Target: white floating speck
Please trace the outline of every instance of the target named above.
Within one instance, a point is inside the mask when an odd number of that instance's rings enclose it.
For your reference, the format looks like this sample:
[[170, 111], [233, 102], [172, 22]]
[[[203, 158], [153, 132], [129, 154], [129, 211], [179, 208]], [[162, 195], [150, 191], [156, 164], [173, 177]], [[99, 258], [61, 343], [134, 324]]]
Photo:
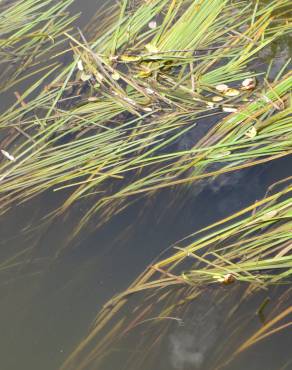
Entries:
[[149, 21], [148, 27], [151, 29], [155, 29], [157, 26], [157, 22], [155, 21], [151, 21], [150, 23]]
[[234, 107], [223, 107], [222, 110], [227, 113], [233, 113], [238, 111], [238, 109]]
[[1, 152], [3, 155], [4, 156], [9, 160], [14, 162], [15, 161], [16, 161], [15, 157], [6, 151], [1, 149]]
[[151, 88], [147, 88], [145, 89], [148, 94], [154, 94], [154, 90], [150, 89]]
[[120, 75], [116, 70], [111, 76], [113, 80], [118, 81], [119, 80], [121, 76]]
[[77, 64], [77, 68], [81, 71], [85, 70], [84, 69], [83, 65], [82, 60], [79, 60]]
[[254, 78], [249, 78], [245, 79], [242, 83], [242, 89], [245, 90], [249, 90], [254, 88], [256, 84], [256, 82]]
[[228, 85], [224, 84], [220, 84], [215, 87], [217, 91], [221, 92], [225, 92], [229, 89]]

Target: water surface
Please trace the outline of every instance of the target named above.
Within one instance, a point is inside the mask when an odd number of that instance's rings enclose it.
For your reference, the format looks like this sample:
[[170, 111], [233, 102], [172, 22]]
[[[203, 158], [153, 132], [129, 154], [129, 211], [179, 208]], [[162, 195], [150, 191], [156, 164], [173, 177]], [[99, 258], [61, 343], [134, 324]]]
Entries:
[[[180, 190], [177, 207], [173, 201], [176, 190], [164, 190], [154, 202], [140, 201], [115, 218], [101, 230], [83, 236], [81, 244], [69, 246], [55, 259], [56, 252], [60, 249], [71, 232], [74, 219], [84, 212], [82, 206], [75, 208], [68, 219], [32, 234], [23, 233], [26, 229], [62, 200], [63, 195], [46, 194], [12, 211], [1, 220], [0, 228], [1, 236], [1, 259], [7, 259], [19, 252], [28, 251], [23, 254], [24, 265], [16, 265], [12, 271], [0, 271], [0, 352], [1, 370], [57, 370], [64, 360], [87, 332], [98, 310], [114, 295], [126, 288], [154, 258], [177, 240], [242, 208], [263, 197], [268, 186], [288, 175], [292, 163], [290, 157], [255, 168], [243, 171], [239, 174], [221, 176], [215, 183], [207, 185], [198, 192], [196, 184]], [[238, 287], [222, 305], [216, 303], [216, 294], [206, 291], [199, 300], [192, 302], [183, 318], [184, 326], [172, 323], [160, 347], [153, 349], [153, 355], [146, 356], [140, 370], [186, 370], [197, 369], [212, 370], [212, 356], [226, 335], [227, 328], [222, 325], [224, 314], [237, 303], [240, 292]], [[278, 370], [289, 360], [289, 349], [291, 345], [291, 334], [286, 331], [265, 340], [238, 358], [228, 370]], [[151, 326], [139, 328], [102, 364], [91, 370], [123, 370], [129, 358], [141, 356], [135, 352], [135, 343], [143, 336], [146, 342], [152, 335]], [[262, 292], [238, 309], [238, 317], [249, 317], [249, 325], [246, 330], [258, 328], [262, 325], [255, 313], [264, 298], [271, 295], [270, 311], [278, 303], [277, 298], [283, 293], [283, 289], [274, 289], [269, 292]], [[78, 0], [72, 7], [72, 13], [81, 10], [83, 14], [77, 24], [81, 28], [87, 24], [88, 20], [102, 2], [89, 0]], [[197, 133], [193, 133], [183, 142], [177, 143], [179, 147], [190, 144]], [[30, 251], [35, 247], [32, 261]]]

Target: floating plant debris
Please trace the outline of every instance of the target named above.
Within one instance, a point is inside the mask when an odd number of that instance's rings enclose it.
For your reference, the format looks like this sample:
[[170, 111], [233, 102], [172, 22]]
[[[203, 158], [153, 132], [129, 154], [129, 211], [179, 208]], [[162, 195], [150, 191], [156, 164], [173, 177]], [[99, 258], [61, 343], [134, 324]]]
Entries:
[[217, 91], [221, 92], [225, 92], [229, 89], [228, 85], [224, 84], [220, 84], [215, 87]]
[[225, 92], [224, 90], [224, 96], [230, 97], [234, 97], [240, 95], [240, 91], [236, 89], [232, 88], [228, 88]]
[[257, 135], [257, 131], [256, 127], [252, 126], [253, 127], [249, 128], [245, 134], [245, 136], [252, 139], [253, 138]]
[[220, 102], [224, 100], [224, 98], [220, 96], [213, 96], [212, 99], [213, 102]]
[[16, 161], [15, 157], [11, 154], [5, 150], [1, 149], [0, 152], [1, 150], [2, 155], [8, 159], [9, 160], [14, 162], [15, 161]]
[[154, 29], [158, 26], [157, 25], [156, 21], [151, 21], [151, 23], [150, 21], [148, 25], [150, 29]]
[[242, 83], [242, 85], [241, 89], [244, 90], [251, 90], [255, 88], [256, 86], [256, 82], [255, 78], [247, 78], [249, 79], [245, 79]]
[[78, 70], [83, 71], [84, 69], [82, 60], [78, 60], [77, 65]]

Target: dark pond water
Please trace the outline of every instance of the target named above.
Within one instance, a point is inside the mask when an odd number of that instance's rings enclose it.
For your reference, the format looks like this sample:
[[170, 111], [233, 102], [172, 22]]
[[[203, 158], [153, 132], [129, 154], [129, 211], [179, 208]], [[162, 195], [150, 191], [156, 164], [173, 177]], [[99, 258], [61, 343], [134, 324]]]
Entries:
[[[137, 203], [100, 230], [90, 235], [84, 235], [80, 245], [69, 247], [57, 259], [53, 257], [71, 231], [73, 219], [84, 212], [82, 208], [75, 209], [71, 217], [61, 224], [55, 224], [48, 229], [39, 231], [33, 236], [24, 236], [23, 230], [61, 200], [50, 194], [46, 194], [16, 209], [0, 220], [0, 255], [1, 261], [23, 251], [23, 260], [28, 257], [31, 248], [36, 246], [33, 260], [24, 267], [16, 265], [12, 271], [0, 270], [0, 370], [57, 370], [65, 359], [86, 333], [95, 316], [108, 299], [127, 287], [159, 253], [179, 239], [261, 198], [269, 185], [291, 174], [292, 158], [285, 159], [229, 176], [222, 176], [213, 184], [206, 186], [197, 196], [196, 185], [182, 191], [184, 200], [179, 207], [167, 207], [173, 200], [175, 191], [163, 191], [154, 204], [145, 206], [144, 202]], [[149, 355], [137, 366], [137, 370], [189, 370], [194, 369], [213, 370], [212, 356], [225, 339], [227, 328], [222, 324], [224, 316], [238, 301], [241, 291], [239, 286], [223, 304], [218, 304], [213, 292], [205, 292], [200, 299], [191, 303], [184, 317], [184, 327], [175, 323], [170, 326], [160, 347], [151, 349]], [[291, 331], [283, 331], [253, 347], [225, 369], [234, 370], [269, 370], [292, 369], [290, 351], [292, 343]], [[103, 364], [87, 370], [126, 370], [128, 358], [143, 356], [134, 352], [134, 344], [143, 337], [147, 344], [147, 336], [152, 340], [153, 333], [144, 326], [143, 330], [137, 329]], [[234, 321], [247, 317], [246, 332], [260, 327], [261, 323], [255, 313], [266, 296], [272, 297], [267, 311], [276, 307], [284, 288], [260, 293], [240, 307]], [[73, 12], [82, 10], [83, 14], [77, 26], [83, 27], [102, 1], [78, 0], [72, 8]], [[144, 215], [137, 219], [144, 206]]]

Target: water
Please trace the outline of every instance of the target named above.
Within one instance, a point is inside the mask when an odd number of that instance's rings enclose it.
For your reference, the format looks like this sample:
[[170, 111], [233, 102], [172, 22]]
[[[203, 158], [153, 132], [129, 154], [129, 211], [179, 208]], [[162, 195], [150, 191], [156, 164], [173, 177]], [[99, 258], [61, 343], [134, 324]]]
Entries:
[[[1, 236], [1, 261], [27, 249], [26, 260], [30, 254], [30, 248], [37, 242], [37, 248], [33, 260], [24, 267], [16, 265], [12, 271], [0, 270], [0, 370], [57, 370], [88, 330], [96, 314], [113, 295], [123, 291], [158, 254], [179, 239], [254, 202], [263, 196], [268, 186], [288, 175], [291, 167], [291, 157], [252, 169], [243, 171], [240, 175], [222, 176], [213, 184], [204, 188], [197, 196], [196, 185], [182, 191], [183, 201], [180, 206], [169, 209], [167, 205], [172, 203], [175, 192], [168, 190], [164, 191], [155, 202], [148, 204], [142, 216], [136, 219], [144, 206], [143, 202], [138, 203], [128, 209], [103, 228], [90, 235], [83, 235], [82, 244], [66, 248], [56, 260], [55, 255], [71, 231], [74, 218], [83, 213], [83, 208], [75, 209], [70, 218], [45, 230], [41, 230], [32, 236], [24, 236], [22, 231], [38, 219], [61, 200], [47, 193], [12, 211], [1, 220], [0, 228]], [[137, 327], [101, 365], [91, 367], [87, 370], [123, 370], [137, 361], [137, 370], [187, 370], [196, 369], [213, 370], [215, 356], [231, 329], [237, 327], [239, 323], [246, 323], [242, 330], [245, 334], [261, 327], [261, 322], [255, 313], [265, 297], [270, 296], [272, 300], [267, 309], [268, 314], [275, 308], [284, 289], [275, 289], [269, 292], [262, 292], [241, 305], [236, 306], [243, 291], [244, 287], [233, 287], [226, 300], [221, 303], [218, 297], [223, 296], [225, 291], [206, 291], [200, 298], [187, 305], [187, 309], [180, 313], [184, 326], [174, 320], [168, 327], [162, 342], [158, 348], [150, 348], [150, 354], [137, 352], [136, 344], [142, 339], [145, 346], [149, 346], [160, 327], [144, 325]], [[278, 370], [288, 362], [291, 345], [291, 334], [287, 330], [260, 343], [233, 362], [229, 370]], [[82, 28], [98, 6], [97, 1], [80, 1], [72, 7], [72, 11], [82, 9], [83, 15], [78, 24]], [[228, 323], [226, 313], [233, 307], [238, 308]], [[292, 369], [291, 363], [285, 370]], [[143, 357], [143, 364], [138, 360]], [[234, 337], [235, 342], [241, 338]]]
[[[290, 332], [282, 333], [277, 339], [269, 338], [248, 351], [242, 354], [228, 365], [227, 360], [243, 341], [257, 329], [260, 329], [261, 325], [255, 312], [256, 308], [261, 304], [267, 293], [258, 294], [250, 300], [240, 301], [244, 290], [236, 286], [231, 293], [222, 291], [211, 292], [209, 291], [202, 295], [192, 303], [177, 311], [175, 317], [182, 319], [182, 324], [169, 320], [167, 329], [165, 329], [165, 323], [141, 324], [127, 334], [127, 339], [116, 343], [113, 349], [116, 355], [111, 355], [99, 366], [92, 365], [85, 367], [89, 369], [100, 368], [107, 370], [112, 369], [155, 369], [161, 370], [174, 369], [182, 370], [204, 369], [217, 369], [240, 370], [248, 368], [253, 370], [266, 369], [270, 370], [279, 369], [287, 363], [289, 350], [291, 346]], [[269, 296], [276, 301], [279, 292], [269, 292]], [[162, 339], [159, 345], [155, 345], [156, 340], [162, 334]], [[234, 310], [233, 315], [227, 315], [230, 309]], [[265, 312], [270, 313], [271, 306]], [[225, 368], [218, 366], [226, 364]]]
[[[79, 246], [73, 250], [68, 250], [59, 260], [49, 263], [45, 260], [39, 261], [39, 267], [33, 264], [24, 271], [18, 271], [17, 280], [13, 282], [14, 274], [2, 274], [0, 317], [1, 317], [0, 329], [1, 367], [6, 370], [15, 370], [20, 368], [24, 370], [55, 370], [85, 334], [95, 315], [105, 302], [115, 294], [125, 289], [158, 253], [183, 236], [241, 208], [260, 198], [268, 185], [283, 177], [292, 161], [286, 159], [242, 175], [242, 182], [249, 181], [249, 187], [245, 190], [242, 184], [229, 188], [225, 186], [215, 192], [211, 189], [204, 190], [200, 196], [192, 198], [191, 193], [185, 206], [171, 218], [164, 211], [165, 203], [171, 200], [172, 194], [163, 194], [161, 198], [138, 223], [135, 219], [140, 205], [131, 208], [102, 230], [90, 236]], [[208, 368], [196, 366], [210, 356], [209, 352], [221, 338], [220, 320], [232, 305], [217, 308], [212, 306], [211, 295], [204, 296], [205, 302], [192, 302], [190, 317], [185, 318], [186, 324], [181, 328], [173, 323], [173, 332], [168, 334], [164, 349], [160, 355], [161, 363], [155, 370], [177, 369]], [[242, 370], [246, 368], [258, 370], [265, 364], [265, 369], [274, 370], [286, 357], [273, 356], [273, 362], [271, 362], [269, 349], [275, 347], [285, 356], [289, 352], [285, 350], [289, 341], [287, 333], [277, 335], [258, 351], [258, 347], [242, 362], [237, 363], [233, 370]], [[14, 212], [1, 225], [1, 233], [15, 237], [8, 242], [2, 243], [1, 248], [16, 251], [28, 247], [31, 240], [26, 241], [16, 235], [22, 226], [27, 224], [27, 216], [32, 204], [24, 206], [23, 214], [18, 212], [18, 220]], [[53, 227], [42, 241], [41, 249], [49, 256], [60, 245], [53, 245], [70, 232], [70, 225], [65, 225], [61, 228]], [[259, 298], [244, 307], [245, 315], [250, 315], [256, 328], [261, 325], [255, 314], [265, 294], [261, 294]], [[95, 369], [119, 369], [120, 354], [112, 356], [103, 367]], [[206, 302], [212, 309], [210, 315], [203, 320], [201, 310], [206, 308]], [[202, 338], [202, 332], [206, 325], [210, 326], [211, 338]], [[200, 337], [197, 352], [192, 353], [192, 346]], [[144, 370], [152, 370], [154, 364], [145, 362]], [[46, 198], [34, 206], [41, 207]], [[131, 225], [125, 236], [124, 228]], [[277, 304], [276, 297], [271, 307]], [[45, 270], [40, 276], [37, 272]], [[204, 201], [208, 195], [209, 202]]]

